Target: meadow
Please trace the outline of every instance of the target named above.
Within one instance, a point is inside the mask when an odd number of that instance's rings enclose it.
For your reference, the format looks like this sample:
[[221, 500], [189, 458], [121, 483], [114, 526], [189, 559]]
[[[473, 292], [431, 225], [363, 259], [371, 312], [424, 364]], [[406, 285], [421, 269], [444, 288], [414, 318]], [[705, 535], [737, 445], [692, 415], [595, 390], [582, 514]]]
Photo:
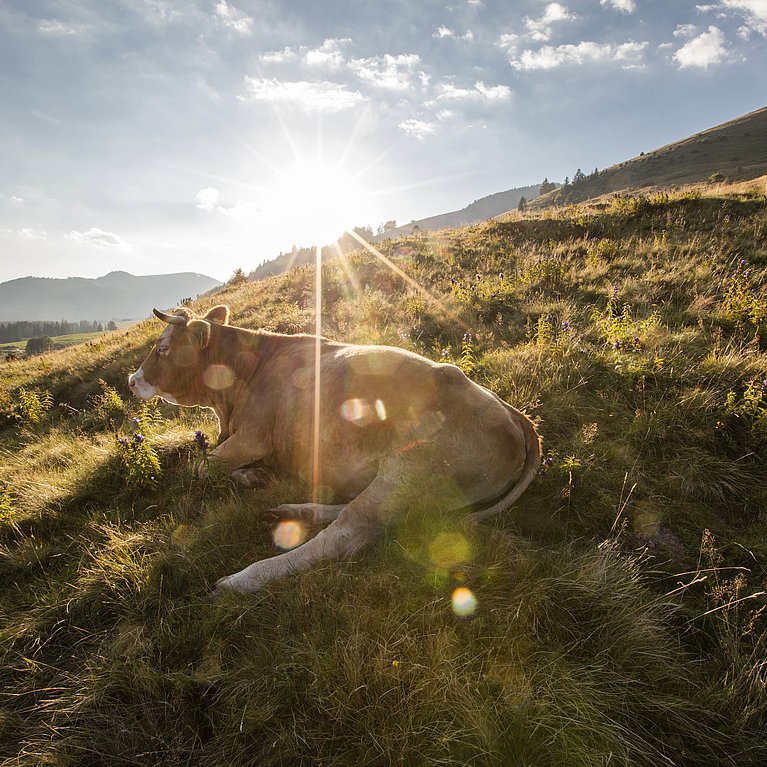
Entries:
[[[546, 450], [539, 475], [514, 508], [476, 526], [445, 511], [452, 491], [432, 476], [374, 547], [347, 562], [327, 562], [249, 595], [228, 594], [211, 604], [204, 599], [217, 578], [276, 551], [271, 529], [259, 519], [269, 507], [306, 497], [307, 488], [287, 478], [258, 491], [239, 489], [217, 471], [199, 480], [193, 469], [217, 434], [213, 417], [205, 411], [131, 399], [126, 381], [162, 330], [156, 319], [79, 346], [0, 366], [0, 763], [4, 765], [525, 765], [762, 765], [767, 763], [767, 290], [767, 201], [764, 177], [753, 184], [708, 185], [507, 216], [478, 225], [386, 241], [377, 246], [413, 283], [366, 250], [322, 265], [323, 335], [344, 341], [397, 345], [461, 367], [469, 376], [537, 419]], [[220, 302], [231, 306], [234, 324], [291, 333], [314, 330], [314, 271], [306, 266], [256, 283], [239, 283], [191, 304], [199, 313]]]

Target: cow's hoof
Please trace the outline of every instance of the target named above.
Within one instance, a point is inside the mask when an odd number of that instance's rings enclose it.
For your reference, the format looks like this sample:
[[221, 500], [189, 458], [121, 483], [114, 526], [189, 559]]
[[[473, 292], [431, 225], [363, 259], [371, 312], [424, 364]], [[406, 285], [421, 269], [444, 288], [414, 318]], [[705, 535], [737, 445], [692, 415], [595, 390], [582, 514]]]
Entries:
[[247, 488], [260, 488], [265, 486], [268, 482], [272, 475], [269, 471], [261, 467], [242, 467], [231, 472], [232, 478], [240, 485]]
[[309, 523], [313, 521], [311, 515], [302, 510], [300, 505], [296, 504], [283, 504], [265, 511], [262, 518], [266, 525], [273, 526], [283, 521], [294, 520]]

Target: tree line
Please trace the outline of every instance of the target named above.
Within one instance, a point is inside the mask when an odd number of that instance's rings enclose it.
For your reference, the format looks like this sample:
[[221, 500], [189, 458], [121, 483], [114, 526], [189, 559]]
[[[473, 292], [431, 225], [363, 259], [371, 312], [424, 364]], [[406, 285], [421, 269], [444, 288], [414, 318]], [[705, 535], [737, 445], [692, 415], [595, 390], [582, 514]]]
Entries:
[[73, 321], [60, 320], [58, 321], [26, 321], [0, 322], [0, 343], [9, 343], [40, 336], [46, 336], [53, 337], [72, 334], [102, 332], [106, 330], [116, 330], [116, 325], [113, 320], [105, 324], [101, 322], [85, 320]]

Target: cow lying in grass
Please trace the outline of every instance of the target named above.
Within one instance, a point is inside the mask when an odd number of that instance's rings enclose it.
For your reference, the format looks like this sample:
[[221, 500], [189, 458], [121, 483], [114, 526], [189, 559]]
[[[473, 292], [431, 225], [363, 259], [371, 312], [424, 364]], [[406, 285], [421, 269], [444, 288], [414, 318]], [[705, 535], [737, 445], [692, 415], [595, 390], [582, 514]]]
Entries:
[[330, 524], [306, 543], [282, 554], [255, 563], [218, 581], [217, 588], [253, 592], [269, 581], [308, 567], [321, 559], [348, 557], [375, 539], [402, 478], [439, 473], [460, 490], [476, 520], [498, 513], [516, 501], [532, 480], [540, 463], [540, 438], [528, 417], [468, 378], [454, 365], [436, 363], [416, 354], [394, 347], [351, 345], [305, 335], [283, 335], [260, 330], [253, 331], [229, 325], [229, 308], [217, 305], [201, 318], [182, 307], [169, 314], [154, 310], [167, 327], [139, 369], [128, 378], [131, 390], [144, 401], [159, 396], [176, 405], [212, 407], [220, 422], [219, 444], [210, 454], [225, 463], [238, 483], [255, 488], [271, 475], [300, 475], [329, 490], [346, 503], [338, 505], [288, 504], [271, 511], [274, 517], [298, 518], [311, 525]]

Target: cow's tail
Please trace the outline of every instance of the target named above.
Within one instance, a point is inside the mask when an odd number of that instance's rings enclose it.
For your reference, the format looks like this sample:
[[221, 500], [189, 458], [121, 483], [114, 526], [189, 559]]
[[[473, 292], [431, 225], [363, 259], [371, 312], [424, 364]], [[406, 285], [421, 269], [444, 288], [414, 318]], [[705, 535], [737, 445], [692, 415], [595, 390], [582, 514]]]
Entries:
[[542, 440], [529, 417], [512, 407], [507, 405], [520, 420], [524, 434], [526, 457], [522, 472], [518, 479], [498, 497], [474, 504], [472, 518], [477, 521], [485, 519], [509, 507], [516, 502], [532, 481], [539, 469], [542, 455]]

